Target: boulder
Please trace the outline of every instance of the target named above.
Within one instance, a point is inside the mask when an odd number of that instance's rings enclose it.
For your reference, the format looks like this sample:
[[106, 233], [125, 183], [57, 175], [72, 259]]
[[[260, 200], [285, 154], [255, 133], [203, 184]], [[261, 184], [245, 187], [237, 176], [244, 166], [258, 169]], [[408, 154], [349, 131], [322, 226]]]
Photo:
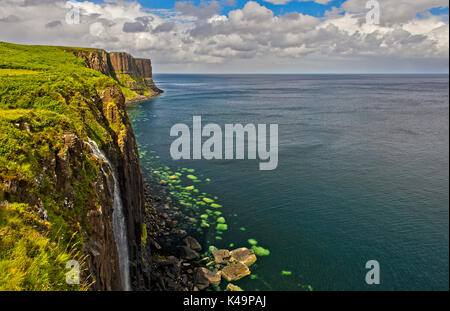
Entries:
[[214, 250], [213, 249], [212, 254], [216, 263], [221, 264], [225, 264], [231, 261], [231, 255], [229, 251], [225, 249], [220, 249], [222, 250]]
[[235, 285], [231, 283], [230, 282], [227, 286], [226, 290], [229, 291], [243, 291], [243, 289], [242, 289], [238, 286]]
[[213, 272], [203, 267], [196, 270], [195, 281], [196, 286], [201, 290], [205, 289], [211, 285], [216, 285], [220, 284], [221, 280], [221, 275], [222, 274]]
[[197, 251], [201, 251], [202, 248], [199, 242], [194, 238], [190, 236], [188, 236], [183, 240], [186, 246], [193, 250]]
[[240, 263], [235, 264], [224, 267], [222, 271], [221, 272], [223, 277], [229, 282], [235, 281], [240, 279], [251, 274], [251, 273], [248, 267], [244, 264]]
[[257, 259], [255, 254], [253, 250], [242, 247], [244, 248], [239, 248], [234, 250], [230, 252], [231, 256], [231, 261], [235, 261], [246, 265], [249, 266], [256, 262]]
[[179, 229], [174, 229], [173, 231], [172, 229], [172, 234], [178, 237], [182, 237], [187, 235], [185, 234], [187, 234], [185, 230]]
[[199, 256], [197, 252], [186, 246], [179, 246], [178, 249], [180, 258], [182, 258], [188, 260], [193, 260], [198, 258]]

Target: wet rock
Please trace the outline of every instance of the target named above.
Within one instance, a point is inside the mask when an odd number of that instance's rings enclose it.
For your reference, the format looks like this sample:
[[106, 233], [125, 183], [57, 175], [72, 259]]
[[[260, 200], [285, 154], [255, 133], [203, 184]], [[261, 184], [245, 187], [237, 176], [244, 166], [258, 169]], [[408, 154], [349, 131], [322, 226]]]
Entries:
[[222, 250], [214, 250], [213, 249], [212, 254], [216, 263], [221, 264], [225, 264], [231, 261], [231, 255], [229, 251], [225, 249], [220, 249]]
[[175, 228], [177, 226], [178, 222], [176, 221], [172, 221], [167, 224], [169, 228]]
[[186, 234], [187, 234], [185, 230], [180, 229], [176, 229], [172, 231], [172, 234], [176, 236], [181, 237], [186, 236]]
[[178, 249], [180, 258], [182, 258], [188, 260], [193, 260], [198, 258], [199, 256], [197, 252], [193, 250], [186, 246], [180, 246], [176, 249]]
[[153, 247], [158, 250], [161, 250], [161, 246], [154, 240], [153, 239], [149, 239], [150, 242]]
[[229, 291], [243, 291], [240, 287], [235, 285], [231, 283], [230, 282], [227, 286], [226, 290]]
[[251, 274], [251, 273], [248, 267], [244, 264], [240, 263], [237, 263], [232, 265], [224, 267], [221, 273], [224, 278], [229, 282], [238, 280], [242, 278]]
[[221, 280], [221, 275], [222, 274], [213, 272], [203, 267], [196, 270], [195, 281], [196, 286], [201, 290], [206, 288], [210, 286], [211, 285], [216, 285], [220, 284]]
[[202, 248], [199, 242], [194, 238], [190, 236], [187, 236], [183, 241], [187, 247], [188, 247], [193, 250], [197, 251], [201, 251]]
[[232, 261], [235, 261], [246, 265], [249, 266], [256, 262], [257, 258], [253, 250], [242, 247], [244, 248], [239, 248], [234, 250], [230, 252], [232, 259]]

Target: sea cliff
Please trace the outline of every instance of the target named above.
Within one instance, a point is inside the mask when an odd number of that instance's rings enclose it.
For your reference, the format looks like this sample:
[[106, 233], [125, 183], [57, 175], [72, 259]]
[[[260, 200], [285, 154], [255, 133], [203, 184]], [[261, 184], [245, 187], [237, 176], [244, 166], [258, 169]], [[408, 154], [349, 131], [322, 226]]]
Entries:
[[[26, 46], [0, 42], [0, 277], [0, 290], [118, 290], [123, 289], [113, 222], [114, 176], [117, 175], [124, 214], [130, 264], [129, 272], [132, 289], [147, 289], [150, 285], [148, 252], [143, 251], [145, 238], [143, 230], [144, 192], [138, 152], [134, 135], [126, 111], [126, 102], [158, 95], [161, 91], [154, 85], [150, 60], [136, 59], [126, 53], [108, 53], [104, 50], [60, 47]], [[81, 283], [66, 282], [67, 273], [75, 266], [66, 266], [69, 261], [80, 264]], [[95, 142], [104, 158], [95, 154], [90, 141]]]

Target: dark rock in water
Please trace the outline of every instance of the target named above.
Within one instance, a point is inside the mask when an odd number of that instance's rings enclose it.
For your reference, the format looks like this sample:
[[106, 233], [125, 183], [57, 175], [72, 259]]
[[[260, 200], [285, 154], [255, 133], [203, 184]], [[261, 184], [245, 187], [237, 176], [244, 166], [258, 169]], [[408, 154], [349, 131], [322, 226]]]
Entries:
[[253, 264], [257, 259], [255, 254], [253, 250], [242, 247], [244, 248], [239, 248], [234, 250], [230, 252], [232, 259], [232, 261], [236, 261], [246, 265], [249, 266]]
[[214, 250], [212, 253], [213, 256], [216, 263], [220, 264], [224, 264], [230, 262], [231, 258], [231, 255], [229, 251], [225, 249], [220, 249], [222, 250]]
[[149, 240], [152, 246], [158, 250], [161, 250], [161, 246], [154, 240], [150, 238], [149, 239]]
[[195, 281], [195, 285], [201, 290], [205, 289], [211, 285], [216, 285], [220, 284], [221, 280], [221, 275], [222, 274], [213, 272], [207, 269], [202, 267], [203, 268], [199, 268], [196, 270]]
[[238, 263], [224, 267], [222, 271], [222, 275], [228, 282], [235, 281], [241, 279], [241, 278], [251, 274], [249, 268], [245, 265], [241, 263]]
[[176, 248], [179, 250], [179, 257], [187, 260], [193, 260], [198, 258], [199, 256], [197, 252], [193, 250], [186, 246], [180, 246]]
[[174, 220], [176, 221], [172, 221], [167, 224], [169, 228], [173, 228], [177, 226], [178, 222], [179, 221]]
[[185, 236], [187, 234], [185, 230], [177, 229], [176, 229], [172, 231], [172, 234], [176, 236], [181, 237]]
[[199, 242], [194, 238], [190, 236], [187, 236], [183, 241], [187, 247], [191, 248], [193, 250], [197, 251], [201, 251], [202, 248]]

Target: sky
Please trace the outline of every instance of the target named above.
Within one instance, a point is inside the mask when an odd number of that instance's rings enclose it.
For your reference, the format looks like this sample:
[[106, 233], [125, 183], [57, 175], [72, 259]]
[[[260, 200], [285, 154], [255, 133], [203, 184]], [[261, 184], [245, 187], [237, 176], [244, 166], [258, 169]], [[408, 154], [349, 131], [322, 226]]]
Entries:
[[137, 57], [151, 58], [155, 73], [366, 73], [449, 73], [449, 0], [221, 0], [194, 0], [190, 1], [174, 0], [88, 0], [84, 1], [48, 0], [0, 0], [0, 41], [28, 44], [58, 45], [102, 48], [108, 51], [125, 51]]

